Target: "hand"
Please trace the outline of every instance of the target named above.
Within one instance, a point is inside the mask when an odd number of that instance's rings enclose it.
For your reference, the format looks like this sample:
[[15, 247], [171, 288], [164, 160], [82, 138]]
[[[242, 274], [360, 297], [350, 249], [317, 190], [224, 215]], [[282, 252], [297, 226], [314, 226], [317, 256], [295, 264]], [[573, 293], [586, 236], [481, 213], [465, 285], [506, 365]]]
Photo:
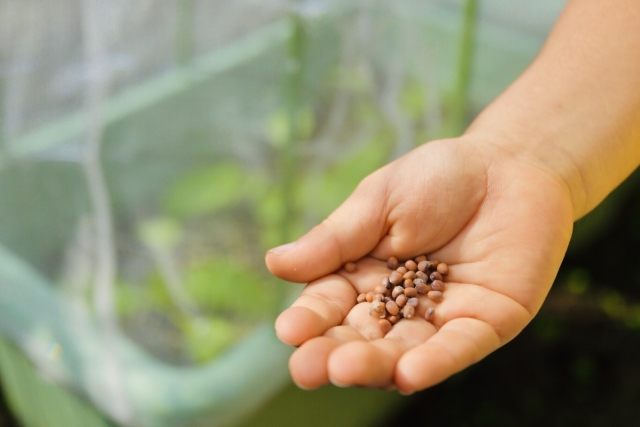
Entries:
[[[339, 208], [323, 222], [293, 244], [271, 250], [265, 259], [272, 273], [286, 280], [309, 283], [295, 303], [277, 318], [276, 334], [285, 343], [299, 347], [290, 358], [290, 370], [294, 381], [303, 388], [315, 388], [330, 382], [342, 386], [398, 388], [400, 392], [409, 393], [434, 385], [481, 359], [515, 337], [538, 311], [551, 286], [569, 242], [573, 220], [571, 198], [565, 185], [533, 162], [519, 158], [493, 143], [483, 142], [471, 134], [458, 139], [435, 141], [424, 145], [368, 176]], [[402, 320], [384, 336], [378, 325], [378, 318], [369, 316], [369, 303], [356, 304], [357, 294], [372, 291], [390, 271], [386, 266], [387, 258], [409, 259], [422, 254], [447, 263], [451, 267], [443, 302], [435, 304], [423, 295], [415, 318]], [[357, 261], [358, 270], [352, 275], [339, 268], [347, 261]], [[437, 309], [431, 323], [424, 319], [425, 309], [432, 306]]]

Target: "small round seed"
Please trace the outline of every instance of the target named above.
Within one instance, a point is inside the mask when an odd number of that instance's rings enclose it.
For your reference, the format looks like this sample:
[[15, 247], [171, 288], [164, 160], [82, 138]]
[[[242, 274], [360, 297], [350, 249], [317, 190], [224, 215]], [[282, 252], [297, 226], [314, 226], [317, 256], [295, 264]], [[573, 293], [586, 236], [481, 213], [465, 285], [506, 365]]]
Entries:
[[403, 309], [402, 311], [403, 317], [409, 319], [415, 316], [415, 308], [409, 305], [406, 305]]
[[388, 317], [388, 321], [393, 324], [397, 323], [400, 319], [400, 317], [396, 315], [393, 315]]
[[440, 263], [440, 261], [436, 260], [430, 260], [429, 263], [430, 261], [431, 268], [435, 269]]
[[398, 297], [399, 295], [404, 294], [404, 288], [400, 286], [396, 286], [393, 290], [391, 295], [394, 299]]
[[384, 295], [388, 294], [387, 293], [387, 288], [381, 285], [379, 285], [374, 289], [374, 293]]
[[433, 319], [435, 313], [435, 309], [432, 307], [430, 307], [426, 310], [425, 315], [425, 319], [428, 320], [428, 321]]
[[418, 270], [422, 272], [426, 272], [429, 268], [431, 264], [430, 263], [430, 262], [426, 260], [422, 260], [418, 265]]
[[418, 264], [422, 262], [427, 260], [426, 256], [422, 255], [415, 258], [414, 261]]
[[420, 278], [415, 278], [413, 282], [415, 287], [421, 283], [426, 284], [426, 281], [425, 280]]
[[395, 271], [394, 273], [393, 271], [389, 277], [390, 284], [397, 285], [403, 280], [402, 278], [402, 274], [398, 273], [400, 272]]
[[408, 298], [406, 295], [402, 294], [397, 297], [395, 301], [398, 306], [403, 308], [408, 300]]
[[438, 264], [437, 269], [437, 273], [438, 271], [441, 275], [445, 276], [449, 274], [449, 268], [447, 264], [442, 262], [443, 263]]
[[393, 285], [391, 283], [389, 279], [389, 277], [386, 277], [382, 280], [381, 285], [386, 287], [388, 289], [392, 289]]
[[405, 267], [406, 267], [408, 271], [414, 271], [414, 273], [417, 269], [417, 265], [416, 262], [412, 260], [409, 260], [405, 262]]
[[349, 273], [355, 273], [357, 270], [357, 266], [355, 263], [351, 262], [347, 262], [344, 266], [345, 271], [346, 271]]
[[403, 275], [403, 277], [406, 281], [406, 279], [414, 280], [416, 277], [416, 272], [414, 271], [409, 271]]
[[386, 302], [390, 301], [394, 301], [393, 300], [391, 297], [387, 296], [386, 295], [383, 299], [383, 301], [386, 305]]
[[406, 304], [407, 306], [411, 306], [415, 308], [417, 308], [419, 305], [419, 299], [414, 297], [408, 300]]
[[429, 281], [429, 277], [427, 273], [420, 271], [419, 270], [416, 274], [416, 277], [425, 281], [425, 283]]
[[399, 267], [399, 263], [397, 259], [398, 258], [396, 258], [392, 256], [387, 261], [387, 265], [389, 269], [394, 270]]
[[431, 284], [431, 289], [434, 291], [440, 291], [440, 292], [444, 291], [445, 285], [443, 281], [439, 280], [434, 280]]
[[393, 316], [397, 315], [399, 311], [399, 308], [395, 301], [390, 301], [386, 303], [386, 310]]
[[366, 294], [362, 293], [363, 294], [358, 295], [357, 299], [357, 303], [361, 303], [366, 301]]
[[416, 296], [418, 294], [416, 289], [411, 287], [410, 288], [406, 288], [404, 289], [404, 293], [407, 297], [412, 298]]
[[372, 292], [368, 292], [365, 297], [366, 301], [368, 302], [372, 302], [374, 298], [374, 293]]
[[443, 299], [443, 295], [442, 292], [438, 291], [430, 291], [427, 293], [427, 297], [432, 300], [437, 302], [442, 300]]
[[398, 272], [402, 275], [404, 275], [408, 270], [403, 266], [401, 266], [396, 269], [397, 273]]
[[422, 295], [428, 293], [430, 290], [430, 286], [424, 283], [419, 283], [421, 284], [416, 285], [415, 290], [416, 288], [417, 293]]
[[388, 320], [384, 319], [380, 319], [378, 323], [382, 332], [386, 334], [388, 332], [392, 329], [392, 325]]
[[442, 281], [443, 279], [443, 278], [440, 272], [435, 271], [431, 273], [429, 277], [431, 281], [437, 280]]
[[371, 306], [369, 314], [372, 316], [377, 315], [383, 318], [386, 312], [385, 307], [385, 306], [382, 302], [378, 301], [374, 301]]
[[410, 287], [414, 287], [413, 281], [409, 279], [405, 279], [403, 283], [403, 285], [405, 288]]

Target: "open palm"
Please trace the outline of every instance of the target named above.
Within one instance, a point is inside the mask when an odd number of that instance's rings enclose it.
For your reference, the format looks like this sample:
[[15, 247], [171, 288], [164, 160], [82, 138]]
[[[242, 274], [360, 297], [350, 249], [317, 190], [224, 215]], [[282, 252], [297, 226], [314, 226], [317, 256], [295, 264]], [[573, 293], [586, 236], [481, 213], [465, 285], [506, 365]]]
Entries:
[[[572, 210], [570, 198], [563, 185], [537, 165], [466, 137], [428, 143], [370, 175], [332, 215], [291, 246], [267, 253], [267, 265], [274, 274], [287, 280], [309, 283], [292, 307], [283, 312], [276, 321], [276, 332], [283, 342], [299, 347], [289, 360], [293, 380], [302, 387], [314, 388], [329, 382], [342, 386], [397, 387], [401, 392], [408, 393], [431, 386], [478, 361], [516, 336], [538, 311], [551, 286], [567, 247], [572, 229]], [[369, 303], [356, 304], [357, 294], [372, 291], [389, 272], [385, 260], [391, 256], [407, 259], [424, 254], [450, 265], [444, 300], [437, 304], [422, 295], [416, 317], [398, 322], [386, 336], [380, 329], [377, 318], [369, 316]], [[346, 261], [357, 261], [358, 270], [350, 274], [340, 268]], [[423, 318], [427, 307], [436, 307], [435, 316], [429, 322]]]

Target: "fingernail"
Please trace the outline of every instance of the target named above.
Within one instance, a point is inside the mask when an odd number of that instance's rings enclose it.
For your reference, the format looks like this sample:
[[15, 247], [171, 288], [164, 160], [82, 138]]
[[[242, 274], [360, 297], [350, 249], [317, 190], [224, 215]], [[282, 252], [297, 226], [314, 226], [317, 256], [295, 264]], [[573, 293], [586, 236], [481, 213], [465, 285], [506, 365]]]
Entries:
[[409, 396], [415, 393], [412, 391], [402, 391], [398, 390], [399, 394], [403, 395], [404, 396]]
[[291, 242], [271, 249], [267, 252], [272, 253], [275, 255], [282, 255], [292, 248], [295, 244], [295, 242]]
[[330, 377], [330, 382], [335, 386], [341, 388], [346, 388], [350, 386], [342, 383], [331, 378]]

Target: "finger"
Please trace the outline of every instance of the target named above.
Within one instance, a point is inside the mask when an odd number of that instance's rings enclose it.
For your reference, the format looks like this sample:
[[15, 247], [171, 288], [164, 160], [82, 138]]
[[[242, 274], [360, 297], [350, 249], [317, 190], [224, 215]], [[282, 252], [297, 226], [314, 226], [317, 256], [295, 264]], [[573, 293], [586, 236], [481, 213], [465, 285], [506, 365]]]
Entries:
[[328, 359], [331, 352], [341, 344], [352, 341], [365, 341], [365, 338], [357, 331], [353, 327], [341, 325], [330, 329], [326, 332], [324, 336], [313, 338], [303, 344], [292, 355], [289, 362], [289, 367], [293, 380], [299, 387], [307, 389], [313, 389], [325, 384], [329, 383], [328, 364]]
[[400, 392], [410, 393], [427, 388], [445, 380], [452, 375], [477, 362], [500, 347], [500, 338], [491, 326], [477, 319], [465, 318], [458, 318], [447, 323], [434, 335], [422, 344], [406, 352], [398, 362], [395, 373], [395, 382]]
[[385, 192], [387, 187], [381, 184], [377, 173], [363, 180], [350, 197], [324, 221], [293, 243], [272, 249], [266, 254], [266, 263], [269, 270], [275, 275], [286, 280], [296, 282], [307, 282], [335, 271], [348, 261], [356, 261], [371, 251], [386, 232]]
[[434, 326], [421, 319], [415, 319], [398, 323], [384, 338], [371, 341], [354, 341], [335, 348], [331, 353], [328, 360], [328, 372], [329, 380], [334, 384], [340, 386], [356, 386], [383, 388], [388, 388], [394, 384], [395, 367], [398, 361], [406, 351], [431, 337], [435, 332]]
[[356, 302], [357, 294], [353, 287], [345, 278], [337, 275], [331, 275], [308, 284], [293, 305], [278, 316], [275, 323], [276, 334], [281, 341], [291, 345], [299, 345], [309, 339], [323, 334], [327, 329], [341, 324]]
[[307, 389], [315, 389], [325, 384], [329, 383], [329, 378], [327, 365], [327, 361], [331, 352], [340, 345], [340, 341], [327, 337], [317, 337], [306, 342], [291, 355], [289, 362], [289, 369], [293, 380], [300, 388]]

